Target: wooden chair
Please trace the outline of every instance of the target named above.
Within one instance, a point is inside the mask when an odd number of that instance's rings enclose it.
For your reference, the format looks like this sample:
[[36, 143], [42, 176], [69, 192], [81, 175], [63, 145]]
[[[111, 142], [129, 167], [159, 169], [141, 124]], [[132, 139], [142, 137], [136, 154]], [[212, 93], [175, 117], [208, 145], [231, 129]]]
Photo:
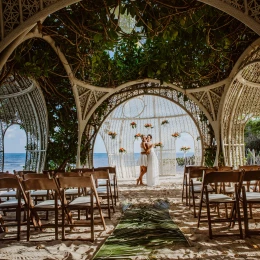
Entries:
[[[3, 188], [1, 189], [0, 190], [0, 204], [2, 201], [9, 200], [11, 198], [16, 198], [17, 193], [15, 189]], [[4, 172], [1, 172], [0, 175], [0, 179], [3, 178], [15, 176], [13, 174]]]
[[[65, 240], [65, 227], [76, 227], [74, 226], [81, 227], [90, 226], [91, 230], [91, 236], [90, 240], [94, 242], [94, 224], [102, 224], [105, 231], [106, 227], [98, 195], [96, 189], [95, 185], [94, 180], [91, 174], [87, 176], [56, 176], [59, 187], [62, 191], [62, 240]], [[87, 215], [87, 219], [85, 222], [77, 223], [75, 220], [73, 223], [69, 223], [65, 226], [65, 210], [73, 211], [74, 210], [84, 210]], [[67, 188], [71, 187], [71, 186], [80, 188], [81, 189], [90, 189], [87, 195], [77, 197], [77, 198], [69, 202], [66, 200], [66, 196], [65, 192]], [[100, 217], [101, 222], [96, 222], [94, 218], [94, 209], [98, 209]], [[90, 214], [90, 224], [88, 219], [88, 214]], [[88, 238], [83, 240], [89, 240]]]
[[[259, 191], [260, 189], [260, 182], [258, 181], [253, 181], [249, 182], [246, 182], [242, 185], [246, 185], [248, 193], [250, 190], [255, 191]], [[256, 171], [260, 169], [260, 166], [258, 165], [248, 165], [240, 166], [239, 164], [239, 170], [250, 171]]]
[[[242, 171], [222, 171], [224, 172], [216, 171], [204, 173], [203, 182], [203, 188], [201, 192], [201, 197], [199, 210], [198, 217], [198, 229], [201, 222], [207, 222], [209, 230], [209, 236], [211, 240], [213, 238], [212, 227], [212, 223], [224, 222], [235, 223], [235, 221], [238, 221], [239, 227], [239, 234], [240, 238], [243, 238], [242, 228], [241, 221], [239, 205], [239, 193], [238, 188], [242, 179], [243, 175]], [[208, 189], [208, 185], [216, 185], [223, 182], [227, 182], [234, 183], [235, 189], [234, 197], [231, 197], [225, 194], [221, 193], [217, 193], [218, 191], [214, 188], [214, 193], [210, 193]], [[226, 203], [234, 205], [231, 209], [230, 215], [228, 218], [225, 213], [225, 217], [222, 217], [219, 215], [215, 218], [212, 214], [210, 207], [222, 204], [226, 204]], [[202, 210], [203, 202], [206, 206], [207, 214], [206, 219], [201, 220], [202, 216]], [[217, 234], [216, 236], [223, 236], [228, 234]], [[234, 235], [239, 235], [237, 234], [231, 234]]]
[[[105, 167], [98, 167], [93, 169], [96, 171], [103, 170], [107, 170], [109, 171], [109, 175], [113, 178], [111, 180], [110, 178], [110, 183], [113, 188], [114, 194], [113, 193], [114, 199], [114, 201], [115, 207], [119, 197], [118, 187], [117, 178], [116, 168], [115, 166], [113, 167], [107, 166]], [[106, 180], [98, 180], [98, 186], [106, 186]]]
[[[61, 209], [61, 203], [58, 199], [58, 194], [57, 187], [54, 180], [49, 178], [49, 176], [47, 175], [42, 174], [42, 177], [38, 178], [39, 176], [34, 177], [36, 178], [30, 178], [22, 181], [23, 188], [25, 193], [27, 197], [28, 204], [26, 205], [27, 215], [27, 241], [31, 240], [30, 239], [30, 227], [31, 229], [30, 216], [33, 208], [33, 212], [46, 211], [53, 211], [55, 216], [55, 222], [53, 225], [52, 223], [48, 224], [49, 223], [43, 225], [39, 218], [38, 220], [38, 224], [41, 230], [45, 227], [51, 227], [55, 229], [55, 240], [59, 239], [58, 238], [58, 210]], [[54, 199], [52, 200], [47, 200], [41, 201], [37, 204], [33, 202], [30, 191], [32, 191], [33, 190], [51, 190], [53, 191]]]
[[114, 202], [112, 190], [110, 181], [109, 170], [97, 171], [96, 170], [91, 173], [92, 172], [84, 172], [83, 171], [82, 176], [88, 176], [91, 174], [92, 174], [96, 184], [101, 180], [105, 180], [106, 185], [104, 186], [98, 186], [96, 189], [99, 197], [102, 198], [101, 208], [103, 209], [107, 209], [108, 211], [108, 218], [111, 219], [111, 209], [112, 207], [114, 213], [115, 211]]
[[246, 187], [243, 185], [243, 181], [247, 182], [251, 182], [254, 181], [259, 182], [260, 180], [260, 170], [254, 170], [256, 171], [251, 170], [253, 171], [244, 171], [243, 179], [242, 180], [240, 185], [242, 192], [242, 197], [241, 195], [240, 200], [242, 203], [243, 207], [244, 219], [245, 235], [246, 237], [250, 237], [250, 235], [255, 234], [259, 235], [260, 234], [260, 230], [250, 230], [249, 226], [249, 222], [248, 209], [250, 210], [250, 218], [253, 218], [253, 215], [252, 208], [256, 208], [256, 206], [260, 204], [260, 192], [255, 192], [247, 191]]
[[[195, 199], [200, 195], [202, 187], [202, 182], [203, 172], [205, 169], [209, 169], [206, 167], [189, 167], [188, 170], [188, 180], [189, 186], [188, 184], [189, 189], [188, 194], [189, 208], [193, 207], [193, 213], [195, 218], [197, 217], [196, 212], [196, 206]], [[192, 205], [191, 202], [191, 198], [192, 200]]]
[[[188, 203], [188, 202], [190, 195], [190, 191], [189, 187], [190, 183], [188, 179], [189, 177], [189, 169], [194, 168], [202, 167], [204, 166], [187, 165], [184, 166], [184, 171], [182, 187], [182, 203], [185, 197], [186, 201], [186, 206], [190, 205]], [[201, 181], [195, 181], [194, 180], [193, 185], [201, 185]]]
[[[12, 174], [8, 174], [8, 176], [1, 176], [0, 179], [0, 188], [3, 189], [14, 189], [16, 193], [16, 199], [8, 200], [2, 203], [0, 203], [0, 211], [5, 211], [7, 210], [16, 212], [16, 216], [15, 220], [11, 219], [4, 218], [1, 216], [0, 225], [5, 233], [8, 231], [7, 227], [14, 226], [18, 227], [17, 228], [16, 234], [16, 238], [6, 238], [9, 239], [15, 239], [19, 241], [20, 240], [21, 226], [22, 223], [21, 218], [21, 213], [24, 208], [24, 202], [22, 199], [20, 185], [17, 176], [16, 176]], [[6, 240], [5, 237], [4, 239], [0, 239], [1, 240]]]

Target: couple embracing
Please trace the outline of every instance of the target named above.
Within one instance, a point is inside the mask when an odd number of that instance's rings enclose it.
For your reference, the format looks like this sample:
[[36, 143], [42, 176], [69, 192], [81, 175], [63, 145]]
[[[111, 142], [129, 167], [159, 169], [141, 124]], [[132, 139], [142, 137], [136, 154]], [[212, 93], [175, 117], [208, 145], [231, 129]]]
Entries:
[[156, 154], [154, 150], [154, 146], [152, 142], [152, 137], [149, 133], [147, 136], [143, 135], [142, 137], [142, 141], [140, 145], [141, 149], [141, 154], [138, 163], [140, 166], [140, 175], [138, 179], [137, 180], [137, 184], [143, 185], [143, 175], [146, 173], [147, 186], [154, 186], [158, 184], [159, 180], [159, 171], [158, 160]]

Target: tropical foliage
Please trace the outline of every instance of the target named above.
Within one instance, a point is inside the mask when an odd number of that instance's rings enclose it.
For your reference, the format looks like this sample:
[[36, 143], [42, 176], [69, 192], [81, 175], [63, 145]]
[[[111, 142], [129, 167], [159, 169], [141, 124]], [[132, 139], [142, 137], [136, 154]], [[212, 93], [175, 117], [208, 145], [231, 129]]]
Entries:
[[[170, 82], [184, 88], [193, 88], [217, 82], [227, 77], [240, 55], [258, 36], [239, 21], [220, 11], [198, 1], [142, 0], [138, 1], [124, 0], [119, 1], [111, 0], [88, 0], [71, 5], [48, 16], [42, 24], [38, 21], [38, 29], [41, 34], [51, 36], [67, 59], [75, 76], [79, 79], [91, 84], [103, 87], [114, 87], [127, 81], [139, 79], [148, 77], [158, 79], [162, 82]], [[10, 73], [33, 77], [38, 81], [44, 92], [49, 112], [50, 132], [47, 165], [54, 167], [59, 166], [63, 168], [67, 161], [74, 162], [75, 158], [77, 142], [77, 115], [70, 83], [67, 75], [59, 58], [47, 43], [40, 39], [31, 39], [20, 45], [13, 53], [0, 73], [0, 84]], [[81, 149], [83, 158], [90, 147], [82, 145]]]

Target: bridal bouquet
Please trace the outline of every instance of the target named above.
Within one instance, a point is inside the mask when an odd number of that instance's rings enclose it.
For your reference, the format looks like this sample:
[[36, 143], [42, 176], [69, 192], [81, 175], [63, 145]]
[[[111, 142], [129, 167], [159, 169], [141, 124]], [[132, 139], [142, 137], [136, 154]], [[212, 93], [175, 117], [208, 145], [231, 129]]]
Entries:
[[117, 134], [116, 132], [110, 132], [112, 131], [108, 132], [108, 134], [112, 139], [116, 139], [115, 138]]
[[119, 153], [126, 153], [126, 150], [125, 149], [121, 147], [120, 149], [119, 147]]
[[136, 128], [137, 124], [135, 122], [131, 122], [130, 124], [132, 128]]

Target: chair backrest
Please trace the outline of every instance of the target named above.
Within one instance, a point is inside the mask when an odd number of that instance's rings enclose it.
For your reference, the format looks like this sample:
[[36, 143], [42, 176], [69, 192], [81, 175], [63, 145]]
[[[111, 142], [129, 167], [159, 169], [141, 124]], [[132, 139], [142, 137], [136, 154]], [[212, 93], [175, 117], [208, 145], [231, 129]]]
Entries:
[[248, 165], [240, 166], [239, 164], [239, 169], [242, 170], [243, 169], [245, 171], [252, 171], [259, 170], [260, 168], [260, 166], [258, 165]]
[[93, 188], [94, 186], [92, 177], [91, 175], [89, 176], [70, 176], [72, 177], [65, 176], [61, 177], [63, 178], [58, 178], [59, 182], [58, 181], [60, 188], [64, 189], [72, 187], [85, 188]]
[[106, 166], [104, 167], [100, 167], [94, 168], [94, 171], [97, 171], [108, 170], [110, 174], [116, 174], [116, 166]]
[[209, 172], [205, 172], [203, 178], [203, 185], [207, 185], [211, 183], [229, 182], [232, 183], [240, 183], [243, 177], [243, 172], [241, 171], [213, 171]]
[[100, 170], [96, 171], [97, 170], [93, 171], [93, 177], [95, 180], [99, 180], [97, 179], [101, 180], [102, 179], [109, 180], [110, 176], [109, 178], [109, 171], [107, 170]]
[[25, 174], [22, 176], [24, 180], [35, 178], [39, 179], [40, 178], [44, 178], [49, 177], [45, 174], [37, 173], [28, 173], [26, 174]]
[[232, 171], [233, 169], [233, 167], [231, 166], [219, 166], [215, 168], [218, 170], [216, 171]]
[[87, 172], [93, 172], [93, 168], [78, 168], [74, 169], [71, 169], [71, 172], [82, 172], [80, 173]]
[[260, 170], [252, 170], [250, 171], [244, 171], [243, 177], [243, 181], [259, 181], [260, 179]]
[[11, 174], [10, 175], [12, 176], [8, 176], [0, 178], [0, 189], [20, 189], [20, 187], [18, 179], [15, 175]]
[[55, 190], [57, 189], [56, 185], [54, 181], [54, 179], [49, 179], [47, 175], [43, 174], [42, 175], [46, 177], [44, 178], [33, 178], [27, 179], [22, 181], [22, 184], [24, 188], [24, 190]]
[[189, 178], [199, 178], [203, 176], [204, 169], [205, 170], [209, 168], [201, 166], [199, 167], [194, 167], [188, 168]]
[[3, 178], [9, 177], [12, 178], [12, 177], [15, 178], [17, 177], [13, 174], [9, 173], [0, 173], [0, 179]]
[[81, 176], [81, 173], [79, 172], [57, 172], [55, 175], [55, 177], [59, 178], [70, 177], [76, 177]]

